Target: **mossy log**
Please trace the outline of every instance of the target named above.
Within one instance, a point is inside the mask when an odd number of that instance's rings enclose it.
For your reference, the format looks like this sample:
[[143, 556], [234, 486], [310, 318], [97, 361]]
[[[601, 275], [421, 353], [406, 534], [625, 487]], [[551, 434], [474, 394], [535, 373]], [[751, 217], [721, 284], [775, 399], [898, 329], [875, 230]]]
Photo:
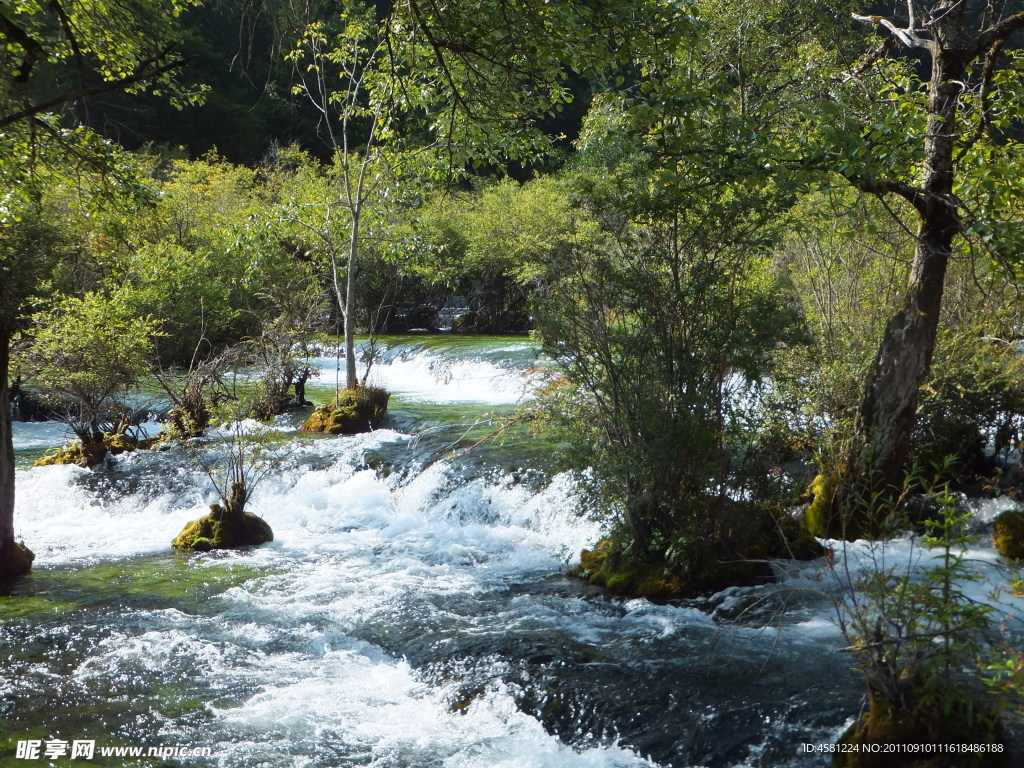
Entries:
[[342, 390], [339, 394], [337, 404], [322, 405], [316, 408], [300, 429], [304, 431], [323, 433], [332, 435], [353, 434], [369, 431], [377, 427], [386, 415], [390, 393], [380, 388], [372, 387], [360, 387], [352, 390]]
[[259, 545], [273, 540], [273, 533], [269, 525], [262, 518], [250, 513], [237, 513], [229, 511], [219, 504], [215, 503], [211, 507], [210, 514], [189, 523], [172, 542], [173, 548], [195, 551], [209, 551], [215, 549], [230, 549]]

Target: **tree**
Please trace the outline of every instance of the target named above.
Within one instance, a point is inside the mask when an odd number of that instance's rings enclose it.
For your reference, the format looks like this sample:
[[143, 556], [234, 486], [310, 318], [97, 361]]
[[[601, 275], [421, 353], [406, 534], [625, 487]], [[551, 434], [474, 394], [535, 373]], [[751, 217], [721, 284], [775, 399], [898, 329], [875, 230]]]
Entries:
[[[322, 19], [307, 24], [289, 58], [294, 64], [298, 83], [294, 91], [309, 100], [322, 116], [322, 129], [333, 154], [333, 166], [321, 178], [320, 199], [303, 202], [291, 217], [300, 224], [311, 251], [326, 258], [335, 301], [342, 320], [346, 363], [345, 385], [350, 391], [358, 388], [354, 342], [356, 311], [356, 272], [371, 208], [382, 203], [383, 193], [398, 164], [401, 139], [397, 123], [401, 103], [396, 94], [397, 81], [387, 75], [382, 62], [386, 60], [389, 15], [382, 24], [377, 21], [375, 9], [360, 2], [345, 2], [339, 29], [334, 30]], [[339, 226], [344, 235], [339, 237], [338, 217], [344, 217]]]
[[60, 297], [51, 309], [32, 316], [31, 342], [24, 354], [24, 366], [41, 388], [44, 397], [62, 416], [81, 443], [82, 459], [89, 467], [99, 463], [107, 453], [109, 435], [122, 435], [130, 424], [130, 414], [124, 400], [130, 389], [148, 371], [153, 352], [152, 338], [157, 322], [152, 318], [135, 316], [122, 295], [103, 296], [88, 292], [83, 298]]
[[[47, 154], [59, 153], [73, 174], [82, 165], [103, 166], [111, 151], [88, 132], [65, 128], [53, 113], [71, 103], [116, 90], [143, 88], [158, 82], [173, 87], [173, 73], [185, 64], [167, 43], [173, 28], [173, 15], [184, 5], [176, 0], [120, 2], [69, 0], [43, 3], [31, 1], [0, 5], [0, 174], [4, 199], [2, 240], [9, 245], [0, 257], [4, 289], [0, 311], [0, 539], [0, 577], [19, 576], [28, 571], [31, 562], [15, 546], [13, 530], [15, 478], [7, 374], [10, 339], [25, 313], [25, 303], [36, 289], [38, 283], [21, 280], [43, 264], [37, 247], [24, 247], [26, 227], [50, 225], [38, 219], [43, 210], [38, 166]], [[196, 94], [178, 93], [185, 100]], [[37, 217], [30, 225], [28, 213]]]
[[[898, 488], [910, 455], [920, 392], [933, 359], [947, 269], [959, 240], [971, 236], [994, 247], [995, 253], [1013, 253], [1020, 240], [1019, 229], [1005, 219], [1012, 185], [1001, 184], [997, 176], [1010, 170], [1021, 149], [1013, 137], [1019, 118], [1020, 69], [1003, 65], [1017, 60], [1017, 53], [1006, 50], [1010, 37], [1024, 26], [1024, 11], [1007, 12], [1015, 3], [988, 3], [979, 12], [960, 0], [907, 1], [898, 5], [905, 16], [898, 22], [885, 17], [853, 15], [853, 20], [876, 26], [886, 37], [849, 76], [849, 82], [867, 89], [870, 99], [885, 109], [875, 122], [857, 127], [855, 139], [839, 152], [844, 159], [837, 169], [861, 190], [882, 196], [896, 195], [906, 200], [918, 214], [916, 246], [902, 308], [889, 321], [866, 380], [842, 474], [845, 490], [834, 497], [833, 516], [846, 514], [840, 508], [879, 492]], [[918, 80], [911, 67], [901, 67], [885, 57], [898, 53], [924, 58], [931, 73], [926, 84]]]
[[[537, 311], [538, 326], [565, 369], [559, 402], [570, 419], [569, 443], [588, 445], [599, 497], [611, 514], [612, 542], [581, 558], [582, 570], [590, 579], [625, 592], [707, 589], [771, 577], [750, 560], [796, 552], [792, 521], [770, 511], [786, 497], [761, 481], [779, 468], [766, 463], [753, 402], [778, 347], [802, 340], [799, 325], [784, 290], [765, 263], [802, 188], [800, 175], [785, 173], [785, 160], [796, 148], [788, 116], [802, 103], [801, 76], [817, 59], [813, 7], [793, 15], [792, 3], [729, 3], [709, 1], [693, 5], [701, 13], [673, 43], [638, 51], [634, 61], [640, 77], [595, 98], [577, 146], [592, 167], [578, 178], [575, 194], [600, 224], [603, 237], [573, 255]], [[743, 32], [753, 25], [771, 32], [746, 39]]]
[[[296, 89], [323, 117], [321, 129], [335, 155], [332, 182], [317, 223], [308, 222], [310, 242], [328, 261], [335, 297], [345, 326], [346, 384], [351, 389], [357, 386], [353, 342], [355, 278], [368, 210], [393, 204], [383, 196], [391, 179], [415, 163], [416, 173], [446, 181], [487, 164], [498, 167], [511, 160], [533, 160], [550, 149], [552, 139], [539, 129], [537, 119], [561, 109], [573, 98], [567, 83], [571, 71], [597, 71], [613, 62], [625, 62], [625, 54], [618, 51], [625, 37], [672, 40], [680, 34], [672, 26], [683, 21], [682, 11], [654, 2], [547, 3], [540, 0], [505, 0], [497, 3], [478, 1], [454, 4], [405, 0], [383, 6], [346, 0], [338, 18], [310, 18], [310, 5], [281, 3], [286, 25], [299, 31], [290, 58], [295, 66]], [[329, 232], [339, 214], [344, 217], [346, 237], [343, 241]]]
[[56, 228], [42, 221], [36, 210], [26, 205], [19, 206], [17, 196], [11, 196], [0, 213], [0, 580], [28, 572], [33, 555], [14, 540], [13, 516], [15, 485], [15, 467], [9, 395], [10, 355], [11, 340], [26, 320], [22, 310], [26, 298], [34, 292], [60, 252], [62, 235]]

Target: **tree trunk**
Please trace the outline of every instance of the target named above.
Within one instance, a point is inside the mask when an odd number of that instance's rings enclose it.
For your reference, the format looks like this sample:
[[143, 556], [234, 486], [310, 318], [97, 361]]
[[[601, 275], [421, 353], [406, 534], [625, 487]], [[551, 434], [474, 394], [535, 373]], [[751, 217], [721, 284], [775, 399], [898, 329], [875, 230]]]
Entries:
[[929, 105], [923, 179], [914, 200], [920, 216], [918, 240], [903, 309], [889, 321], [865, 387], [865, 391], [856, 420], [845, 473], [845, 502], [867, 501], [877, 494], [901, 487], [910, 457], [919, 391], [929, 372], [936, 340], [947, 266], [951, 255], [954, 239], [962, 227], [953, 196], [953, 166], [958, 107], [966, 65], [958, 51], [933, 50]]
[[346, 376], [347, 388], [353, 390], [357, 388], [358, 382], [356, 372], [356, 365], [354, 345], [354, 307], [355, 269], [359, 243], [359, 216], [357, 211], [353, 213], [348, 262], [346, 277], [346, 292], [344, 320], [344, 328], [346, 359]]
[[13, 441], [8, 382], [9, 364], [9, 346], [10, 334], [4, 329], [0, 329], [0, 562], [5, 561], [14, 542], [13, 518], [15, 495], [15, 478]]
[[30, 570], [32, 554], [14, 542], [15, 467], [11, 413], [8, 382], [10, 345], [11, 332], [5, 327], [0, 326], [0, 578], [8, 578], [24, 575]]

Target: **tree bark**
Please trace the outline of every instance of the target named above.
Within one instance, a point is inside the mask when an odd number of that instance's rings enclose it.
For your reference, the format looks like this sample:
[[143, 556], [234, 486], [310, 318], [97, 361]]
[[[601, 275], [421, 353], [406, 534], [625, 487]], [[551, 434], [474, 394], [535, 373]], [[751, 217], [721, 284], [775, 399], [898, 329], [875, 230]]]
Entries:
[[15, 471], [12, 424], [8, 382], [11, 330], [0, 324], [0, 579], [5, 579], [22, 576], [30, 571], [33, 555], [24, 547], [15, 543], [14, 533]]
[[[920, 216], [915, 255], [902, 309], [889, 321], [865, 387], [846, 464], [847, 508], [850, 501], [862, 501], [901, 487], [911, 454], [919, 392], [929, 372], [936, 341], [946, 272], [955, 239], [962, 226], [953, 195], [955, 142], [959, 104], [968, 60], [958, 49], [943, 49], [938, 41], [932, 46], [932, 68], [922, 183], [912, 197]], [[940, 35], [939, 41], [955, 42], [955, 35]]]
[[10, 332], [5, 328], [0, 327], [0, 571], [3, 571], [3, 563], [7, 561], [14, 543], [14, 530], [13, 523], [15, 492], [15, 470], [11, 416], [8, 381]]
[[353, 211], [352, 217], [348, 263], [346, 274], [346, 292], [344, 322], [344, 331], [346, 355], [346, 380], [348, 389], [353, 390], [358, 387], [354, 343], [355, 271], [359, 245], [359, 211]]

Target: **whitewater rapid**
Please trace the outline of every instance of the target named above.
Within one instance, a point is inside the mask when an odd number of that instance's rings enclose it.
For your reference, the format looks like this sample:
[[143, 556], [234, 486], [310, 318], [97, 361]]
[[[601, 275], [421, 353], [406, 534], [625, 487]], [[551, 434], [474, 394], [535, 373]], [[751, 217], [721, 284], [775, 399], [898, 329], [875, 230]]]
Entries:
[[[9, 653], [0, 663], [0, 707], [9, 741], [34, 733], [118, 744], [184, 744], [210, 747], [211, 756], [160, 764], [228, 768], [571, 768], [824, 766], [828, 759], [799, 753], [800, 743], [831, 743], [857, 714], [863, 685], [843, 654], [831, 596], [836, 573], [911, 560], [912, 541], [895, 541], [882, 553], [864, 542], [837, 549], [833, 561], [782, 564], [779, 583], [668, 605], [618, 600], [565, 577], [565, 571], [602, 533], [568, 473], [532, 482], [523, 445], [485, 446], [483, 457], [454, 450], [472, 421], [514, 409], [538, 379], [532, 344], [495, 339], [475, 346], [416, 343], [391, 347], [376, 367], [378, 381], [393, 389], [392, 416], [383, 430], [347, 438], [303, 437], [286, 418], [276, 425], [288, 442], [273, 471], [255, 492], [249, 509], [269, 521], [276, 539], [263, 547], [235, 552], [186, 555], [171, 552], [169, 541], [217, 498], [208, 480], [182, 449], [124, 454], [95, 470], [19, 465], [16, 528], [37, 555], [34, 575], [0, 601], [0, 639]], [[25, 456], [64, 439], [59, 425], [15, 425], [18, 451]], [[970, 552], [992, 582], [1001, 569], [989, 547]], [[330, 393], [330, 360], [307, 391], [317, 399]], [[987, 502], [975, 512], [981, 527], [1007, 502]], [[1009, 613], [1022, 607], [1007, 596], [1000, 605]]]

